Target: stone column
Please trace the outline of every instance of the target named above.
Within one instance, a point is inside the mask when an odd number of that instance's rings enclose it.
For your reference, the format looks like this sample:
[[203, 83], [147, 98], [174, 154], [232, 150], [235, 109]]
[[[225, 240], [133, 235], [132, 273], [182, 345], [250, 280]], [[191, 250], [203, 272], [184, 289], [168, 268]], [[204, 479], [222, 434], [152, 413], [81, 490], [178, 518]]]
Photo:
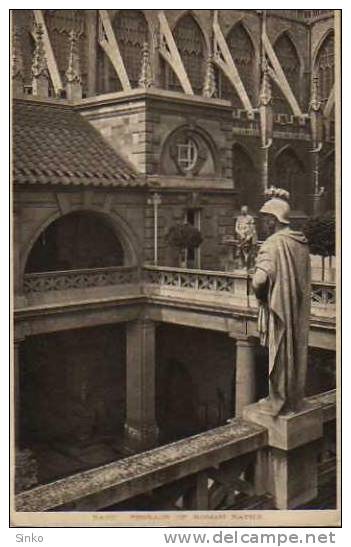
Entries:
[[127, 452], [136, 452], [145, 450], [153, 447], [157, 444], [158, 432], [155, 415], [155, 323], [148, 319], [140, 319], [127, 324], [127, 393], [125, 433], [125, 448]]
[[242, 413], [244, 407], [256, 401], [256, 394], [255, 351], [256, 341], [254, 337], [245, 336], [231, 335], [236, 337], [236, 366], [235, 389], [235, 415], [239, 417]]

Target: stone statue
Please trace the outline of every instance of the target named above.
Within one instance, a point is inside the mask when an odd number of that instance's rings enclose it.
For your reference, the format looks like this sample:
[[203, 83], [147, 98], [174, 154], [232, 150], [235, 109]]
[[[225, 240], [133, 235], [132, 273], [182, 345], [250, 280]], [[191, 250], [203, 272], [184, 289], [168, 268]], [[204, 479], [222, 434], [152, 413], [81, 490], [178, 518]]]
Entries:
[[257, 240], [257, 235], [254, 218], [248, 214], [248, 207], [244, 204], [241, 208], [241, 214], [237, 217], [235, 225], [235, 233], [238, 239], [238, 251], [241, 263], [241, 267], [248, 269], [251, 265], [254, 252], [254, 247]]
[[267, 227], [272, 234], [262, 245], [256, 260], [256, 268], [253, 280], [253, 289], [259, 302], [258, 328], [262, 344], [269, 347], [269, 397], [260, 401], [261, 411], [274, 416], [302, 409], [306, 378], [310, 306], [310, 258], [307, 240], [301, 232], [292, 230], [289, 225], [290, 205], [283, 199], [274, 197], [265, 203], [260, 212], [264, 214]]

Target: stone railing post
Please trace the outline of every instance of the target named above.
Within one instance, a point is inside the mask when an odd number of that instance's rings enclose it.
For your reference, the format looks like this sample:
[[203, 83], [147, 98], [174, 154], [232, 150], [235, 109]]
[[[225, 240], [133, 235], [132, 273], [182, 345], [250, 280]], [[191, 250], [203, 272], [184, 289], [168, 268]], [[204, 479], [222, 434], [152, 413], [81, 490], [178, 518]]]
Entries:
[[261, 452], [256, 465], [256, 494], [267, 492], [272, 495], [276, 509], [292, 509], [297, 508], [314, 499], [318, 493], [318, 444], [323, 435], [323, 418], [321, 406], [316, 405], [306, 402], [302, 410], [297, 412], [292, 412], [284, 415], [272, 416], [263, 411], [259, 403], [247, 406], [243, 412], [243, 419], [268, 428], [268, 447]]
[[187, 510], [209, 510], [209, 499], [208, 480], [208, 476], [206, 471], [201, 471], [195, 475], [193, 485], [184, 497], [184, 505]]
[[127, 393], [125, 433], [125, 448], [127, 452], [136, 452], [145, 450], [157, 445], [158, 431], [155, 415], [155, 323], [147, 318], [142, 318], [127, 324]]
[[239, 416], [242, 414], [244, 407], [251, 404], [256, 401], [256, 371], [255, 348], [257, 344], [256, 339], [252, 337], [244, 335], [239, 335], [235, 333], [229, 333], [230, 337], [236, 338], [236, 362], [235, 385], [235, 415]]

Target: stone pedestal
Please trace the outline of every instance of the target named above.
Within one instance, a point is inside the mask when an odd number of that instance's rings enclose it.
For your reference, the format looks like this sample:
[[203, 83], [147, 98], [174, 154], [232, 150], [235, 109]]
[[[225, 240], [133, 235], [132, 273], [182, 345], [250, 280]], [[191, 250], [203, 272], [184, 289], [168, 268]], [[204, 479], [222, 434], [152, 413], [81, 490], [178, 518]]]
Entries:
[[256, 401], [256, 394], [255, 353], [256, 340], [252, 337], [242, 336], [240, 337], [236, 336], [236, 367], [235, 390], [235, 415], [239, 416], [242, 414], [244, 407]]
[[152, 448], [157, 444], [158, 432], [155, 416], [155, 324], [146, 318], [128, 323], [127, 328], [127, 401], [124, 448], [127, 452], [132, 453]]
[[315, 498], [318, 493], [318, 484], [317, 480], [318, 466], [317, 458], [318, 454], [317, 445], [323, 434], [323, 417], [321, 407], [306, 403], [301, 411], [275, 417], [265, 413], [259, 403], [245, 407], [243, 414], [244, 419], [258, 424], [267, 428], [268, 432], [268, 448], [261, 455], [259, 459], [260, 469], [257, 469], [257, 479], [260, 491], [266, 491], [273, 495], [276, 509], [293, 509]]

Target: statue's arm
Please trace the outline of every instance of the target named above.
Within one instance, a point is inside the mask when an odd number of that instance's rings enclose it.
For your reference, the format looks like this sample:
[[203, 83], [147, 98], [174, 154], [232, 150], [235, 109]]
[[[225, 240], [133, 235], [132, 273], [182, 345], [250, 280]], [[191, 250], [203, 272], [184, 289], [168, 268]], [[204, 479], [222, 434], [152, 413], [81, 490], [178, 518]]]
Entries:
[[252, 288], [257, 298], [260, 302], [265, 303], [268, 301], [268, 296], [270, 284], [274, 282], [275, 276], [275, 254], [270, 242], [266, 239], [260, 250], [256, 259], [256, 267], [252, 282]]
[[252, 287], [257, 299], [261, 302], [267, 302], [268, 297], [269, 281], [269, 277], [267, 273], [263, 270], [259, 268], [257, 268], [253, 277], [252, 282]]

